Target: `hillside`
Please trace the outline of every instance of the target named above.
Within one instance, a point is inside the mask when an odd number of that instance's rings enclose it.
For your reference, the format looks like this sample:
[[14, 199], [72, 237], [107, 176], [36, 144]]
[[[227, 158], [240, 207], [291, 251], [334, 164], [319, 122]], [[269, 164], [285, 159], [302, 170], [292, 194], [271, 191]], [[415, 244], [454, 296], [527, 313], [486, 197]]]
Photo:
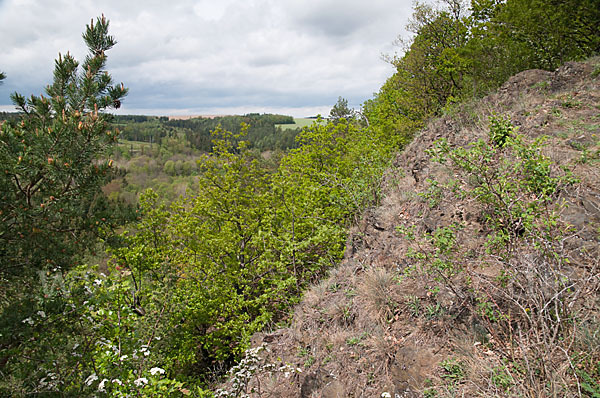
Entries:
[[0, 396], [237, 397], [246, 395], [296, 397], [508, 396], [537, 397], [599, 396], [600, 392], [598, 235], [600, 222], [598, 84], [600, 43], [598, 1], [502, 0], [416, 2], [406, 37], [397, 38], [402, 52], [385, 56], [394, 73], [356, 112], [339, 96], [327, 122], [285, 131], [275, 125], [294, 122], [290, 116], [263, 114], [182, 120], [131, 115], [112, 118], [129, 91], [124, 84], [113, 84], [105, 53], [116, 44], [104, 15], [91, 21], [81, 36], [89, 52], [80, 64], [69, 52], [58, 56], [44, 96], [13, 94], [11, 100], [21, 113], [0, 123]]
[[[554, 72], [530, 70], [519, 73], [482, 101], [463, 105], [430, 122], [398, 157], [382, 182], [384, 198], [379, 206], [366, 210], [348, 240], [344, 260], [324, 280], [307, 291], [295, 309], [290, 326], [254, 336], [252, 348], [218, 396], [235, 396], [244, 392], [253, 397], [293, 397], [544, 396], [596, 396], [600, 390], [600, 284], [598, 243], [600, 227], [600, 58], [581, 63], [567, 63]], [[445, 162], [437, 162], [431, 157], [444, 158]], [[546, 135], [545, 143], [536, 140]]]

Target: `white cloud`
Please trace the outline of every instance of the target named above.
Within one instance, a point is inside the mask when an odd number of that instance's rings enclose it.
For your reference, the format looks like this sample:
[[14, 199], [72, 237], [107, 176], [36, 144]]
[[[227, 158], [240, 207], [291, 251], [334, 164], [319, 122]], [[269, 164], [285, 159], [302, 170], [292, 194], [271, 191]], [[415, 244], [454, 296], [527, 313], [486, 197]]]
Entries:
[[393, 52], [392, 41], [402, 32], [411, 12], [411, 1], [365, 0], [209, 0], [166, 2], [161, 0], [117, 1], [65, 0], [50, 2], [39, 0], [5, 0], [0, 3], [1, 70], [8, 75], [0, 90], [0, 105], [9, 105], [9, 93], [16, 90], [25, 95], [41, 93], [45, 84], [50, 83], [54, 59], [58, 53], [69, 51], [82, 60], [86, 52], [80, 35], [91, 18], [104, 13], [111, 22], [111, 31], [118, 43], [109, 54], [108, 68], [117, 82], [123, 81], [131, 92], [123, 103], [123, 111], [150, 110], [154, 113], [192, 111], [196, 113], [213, 113], [218, 110], [231, 115], [236, 110], [319, 110], [332, 106], [339, 96], [346, 97], [354, 107], [370, 97], [394, 70], [380, 59], [380, 54]]

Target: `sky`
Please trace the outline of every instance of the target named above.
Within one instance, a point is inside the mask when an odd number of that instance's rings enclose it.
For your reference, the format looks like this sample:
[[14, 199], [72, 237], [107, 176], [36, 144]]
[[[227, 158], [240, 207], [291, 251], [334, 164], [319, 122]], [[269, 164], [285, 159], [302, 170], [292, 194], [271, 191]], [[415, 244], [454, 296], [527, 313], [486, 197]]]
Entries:
[[103, 14], [111, 21], [109, 31], [118, 43], [108, 53], [108, 69], [116, 83], [123, 82], [130, 91], [118, 113], [156, 115], [222, 115], [251, 113], [279, 113], [301, 117], [327, 114], [340, 96], [348, 100], [350, 106], [357, 108], [374, 94], [394, 71], [391, 65], [382, 60], [382, 54], [392, 54], [401, 50], [393, 44], [396, 38], [407, 35], [405, 27], [412, 12], [412, 0], [107, 0], [0, 0], [0, 68], [7, 76], [0, 88], [0, 110], [14, 110], [8, 95], [16, 91], [26, 96], [43, 94], [44, 88], [51, 82], [55, 59], [68, 51], [82, 62], [87, 52], [81, 36], [90, 20]]

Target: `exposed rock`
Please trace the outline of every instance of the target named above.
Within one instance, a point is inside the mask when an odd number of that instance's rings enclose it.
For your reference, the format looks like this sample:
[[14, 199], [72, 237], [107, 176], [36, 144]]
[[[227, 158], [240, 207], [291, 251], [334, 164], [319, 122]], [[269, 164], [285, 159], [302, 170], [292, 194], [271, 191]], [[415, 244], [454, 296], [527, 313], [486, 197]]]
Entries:
[[[394, 161], [394, 166], [384, 178], [385, 195], [379, 208], [367, 210], [348, 238], [345, 259], [329, 277], [312, 288], [297, 307], [290, 327], [254, 340], [255, 344], [267, 342], [271, 351], [264, 361], [276, 364], [288, 364], [303, 371], [287, 377], [282, 372], [256, 374], [253, 383], [262, 387], [262, 396], [341, 397], [380, 397], [383, 391], [397, 397], [421, 397], [429, 379], [439, 378], [443, 372], [439, 366], [441, 359], [468, 354], [474, 360], [498, 360], [497, 352], [483, 346], [494, 347], [495, 339], [482, 319], [466, 310], [465, 292], [448, 289], [432, 293], [427, 285], [412, 283], [402, 274], [418, 266], [405, 235], [395, 230], [416, 225], [416, 235], [459, 224], [457, 243], [465, 266], [473, 265], [469, 278], [482, 283], [503, 277], [503, 258], [487, 254], [488, 230], [481, 206], [472, 200], [441, 200], [430, 203], [421, 195], [431, 186], [426, 180], [447, 181], [454, 177], [452, 169], [431, 162], [425, 151], [438, 139], [445, 138], [451, 146], [464, 146], [486, 136], [489, 116], [497, 111], [509, 115], [521, 134], [530, 140], [543, 135], [549, 136], [544, 153], [559, 165], [569, 167], [581, 181], [562, 192], [556, 203], [565, 200], [559, 220], [570, 233], [563, 242], [572, 264], [565, 264], [563, 277], [568, 280], [577, 274], [579, 267], [598, 267], [600, 219], [600, 130], [600, 89], [598, 79], [589, 78], [594, 67], [589, 63], [570, 62], [553, 72], [534, 70], [522, 72], [511, 78], [495, 93], [476, 103], [463, 105], [458, 113], [433, 120]], [[522, 245], [516, 258], [523, 264], [536, 263], [528, 245]], [[528, 278], [535, 278], [544, 273], [543, 265], [528, 268]], [[461, 385], [462, 396], [483, 396], [477, 391], [469, 391], [469, 385]], [[300, 348], [310, 347], [310, 360], [298, 354]], [[527, 295], [526, 287], [514, 295]], [[540, 292], [544, 299], [550, 291]]]

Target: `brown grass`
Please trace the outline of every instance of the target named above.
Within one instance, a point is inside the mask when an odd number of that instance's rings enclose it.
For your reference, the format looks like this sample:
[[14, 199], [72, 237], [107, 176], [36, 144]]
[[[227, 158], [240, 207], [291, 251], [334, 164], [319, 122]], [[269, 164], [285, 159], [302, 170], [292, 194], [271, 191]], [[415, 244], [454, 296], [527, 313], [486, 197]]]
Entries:
[[[256, 343], [266, 342], [271, 351], [263, 359], [280, 367], [284, 364], [303, 371], [285, 375], [286, 371], [258, 372], [251, 381], [251, 386], [261, 386], [261, 397], [380, 397], [384, 391], [397, 396], [417, 397], [435, 390], [438, 397], [570, 397], [585, 396], [583, 373], [591, 375], [600, 359], [600, 254], [598, 243], [600, 228], [600, 159], [594, 156], [600, 148], [600, 94], [599, 79], [589, 77], [595, 68], [592, 61], [582, 64], [570, 64], [556, 72], [528, 71], [511, 78], [498, 92], [481, 101], [463, 105], [454, 112], [432, 122], [397, 159], [382, 183], [386, 193], [379, 208], [367, 210], [352, 231], [345, 260], [331, 275], [308, 290], [295, 310], [291, 327], [256, 337]], [[421, 195], [431, 188], [426, 179], [435, 179], [443, 183], [455, 177], [455, 170], [432, 163], [424, 152], [437, 138], [446, 137], [450, 144], [464, 146], [486, 135], [490, 114], [504, 110], [529, 140], [544, 134], [550, 136], [545, 152], [556, 164], [569, 167], [582, 182], [563, 189], [555, 204], [559, 206], [561, 237], [555, 240], [523, 240], [516, 242], [508, 259], [488, 252], [486, 244], [490, 230], [478, 201], [447, 192], [433, 205]], [[415, 251], [431, 255], [436, 251], [424, 233], [459, 223], [456, 248], [448, 260], [460, 265], [462, 272], [444, 279], [428, 271], [427, 261], [414, 256]], [[415, 240], [410, 240], [395, 230], [399, 226], [414, 228]], [[541, 255], [533, 244], [547, 245], [557, 256]], [[500, 312], [485, 315], [484, 301]], [[512, 276], [503, 281], [503, 270]], [[461, 371], [449, 365], [459, 362]]]

